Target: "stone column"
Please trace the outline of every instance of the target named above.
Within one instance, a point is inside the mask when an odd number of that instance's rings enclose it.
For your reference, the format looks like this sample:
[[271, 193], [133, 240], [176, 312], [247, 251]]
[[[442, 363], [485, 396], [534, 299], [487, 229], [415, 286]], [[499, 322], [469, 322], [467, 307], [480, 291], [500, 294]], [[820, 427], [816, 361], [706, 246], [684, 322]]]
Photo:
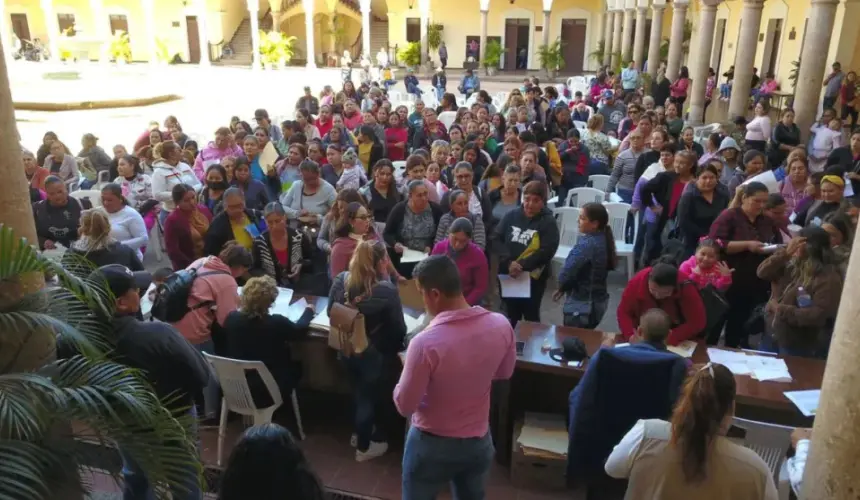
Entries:
[[[105, 14], [103, 0], [90, 0], [90, 4], [95, 25], [94, 34], [96, 38], [100, 41], [99, 52], [99, 64], [108, 64], [110, 57], [110, 44], [112, 37], [109, 23], [109, 19]], [[0, 20], [5, 26], [5, 19]]]
[[809, 20], [802, 50], [793, 106], [796, 113], [795, 121], [800, 128], [804, 144], [808, 137], [809, 129], [816, 118], [821, 96], [822, 84], [828, 61], [823, 55], [827, 53], [830, 43], [838, 4], [838, 0], [813, 0], [810, 11]]
[[[665, 9], [665, 4], [655, 4], [652, 5], [652, 21], [647, 61], [647, 72], [654, 80], [661, 62], [660, 53], [663, 17]], [[662, 102], [656, 105], [663, 105]]]
[[52, 5], [52, 0], [41, 0], [41, 5], [46, 25], [46, 31], [49, 54], [50, 59], [56, 62], [60, 60], [59, 47], [59, 42], [60, 32], [58, 19]]
[[144, 13], [147, 35], [147, 46], [149, 54], [149, 61], [150, 65], [156, 65], [158, 62], [158, 50], [154, 11], [154, 0], [143, 0], [142, 5]]
[[[259, 15], [259, 5], [257, 0], [247, 0], [247, 6], [249, 13], [250, 27], [252, 46], [252, 55], [251, 68], [256, 70], [261, 68], [260, 40]], [[273, 17], [273, 24], [274, 22], [274, 15]]]
[[[737, 47], [750, 50], [738, 50], [734, 64], [735, 68], [731, 97], [728, 110], [729, 119], [739, 116], [746, 116], [751, 88], [752, 73], [758, 37], [763, 7], [763, 0], [744, 0], [743, 5], [741, 31], [738, 38]], [[820, 91], [820, 87], [814, 92], [817, 97]], [[826, 51], [818, 55], [823, 59]]]
[[612, 11], [607, 11], [604, 15], [604, 33], [603, 37], [604, 45], [603, 44], [604, 50], [602, 61], [599, 62], [604, 66], [608, 66], [611, 61], [613, 26], [614, 16]]
[[544, 10], [543, 13], [542, 43], [544, 46], [548, 46], [550, 42], [550, 35], [549, 31], [550, 27], [550, 10]]
[[717, 6], [721, 0], [702, 0], [700, 4], [700, 13], [698, 43], [692, 58], [696, 62], [694, 66], [695, 74], [691, 75], [692, 81], [692, 87], [690, 97], [690, 105], [689, 122], [694, 125], [702, 125], [704, 118], [705, 92], [709, 66], [708, 62], [711, 54], [716, 21]]
[[306, 57], [307, 59], [306, 68], [316, 68], [315, 57], [314, 21], [313, 23], [314, 9], [314, 0], [302, 0], [305, 13], [306, 41]]
[[[806, 500], [831, 499], [847, 500], [858, 498], [858, 479], [860, 475], [860, 391], [860, 370], [856, 361], [860, 351], [860, 339], [857, 335], [857, 319], [860, 312], [858, 301], [850, 299], [860, 292], [860, 233], [854, 239], [847, 275], [854, 278], [846, 279], [835, 325], [821, 389], [820, 403], [816, 412], [812, 435], [812, 440], [803, 477], [803, 486], [800, 498]], [[812, 32], [808, 32], [803, 54], [817, 55], [823, 62], [827, 62], [822, 52], [813, 53], [809, 43], [809, 34], [819, 34], [825, 38], [829, 38], [831, 31], [824, 32], [827, 22], [833, 22], [836, 2], [830, 1], [824, 6], [820, 0], [813, 0], [808, 27], [818, 26]], [[819, 88], [814, 89], [814, 95], [819, 96], [822, 70], [818, 74]]]
[[488, 10], [484, 9], [480, 10], [481, 16], [480, 30], [479, 53], [479, 59], [478, 63], [480, 68], [483, 63], [485, 56], [487, 40], [488, 26]]
[[197, 3], [197, 9], [198, 30], [199, 42], [201, 53], [199, 66], [210, 66], [210, 51], [208, 37], [208, 31], [206, 19], [207, 13], [205, 0], [199, 0]]
[[370, 0], [361, 0], [360, 7], [362, 18], [362, 53], [370, 57], [372, 52], [371, 45], [371, 4]]
[[421, 63], [422, 67], [426, 65], [429, 56], [428, 39], [429, 11], [429, 0], [419, 0], [420, 22], [420, 43]]
[[[672, 24], [666, 75], [672, 81], [677, 79], [681, 65], [683, 37], [688, 3], [673, 2], [673, 13]], [[744, 45], [739, 45], [739, 47], [744, 47]]]
[[3, 51], [2, 56], [5, 60], [7, 67], [13, 62], [12, 52], [12, 36], [6, 20], [5, 2], [0, 2], [0, 45], [2, 45]]
[[613, 67], [620, 63], [616, 54], [617, 52], [621, 51], [622, 23], [623, 12], [619, 9], [614, 12], [613, 35], [611, 62], [612, 67]]
[[634, 19], [634, 9], [625, 9], [623, 12], [623, 23], [621, 48], [622, 56], [622, 65], [631, 58], [632, 54], [633, 25]]
[[645, 49], [645, 33], [647, 14], [647, 7], [637, 7], [637, 12], [635, 28], [635, 33], [633, 45], [633, 59], [635, 62], [635, 67], [637, 70], [641, 70], [643, 64], [643, 60]]

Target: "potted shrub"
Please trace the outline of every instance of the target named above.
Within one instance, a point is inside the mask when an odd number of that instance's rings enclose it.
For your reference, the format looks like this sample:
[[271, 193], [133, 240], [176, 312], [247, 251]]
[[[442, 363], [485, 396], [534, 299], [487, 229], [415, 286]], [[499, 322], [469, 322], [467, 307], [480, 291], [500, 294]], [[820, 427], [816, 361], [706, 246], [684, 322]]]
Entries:
[[502, 47], [500, 42], [496, 40], [490, 40], [487, 44], [482, 64], [485, 69], [487, 75], [494, 76], [499, 69], [502, 55], [508, 50]]
[[563, 43], [559, 37], [555, 41], [547, 45], [541, 45], [538, 49], [538, 56], [540, 67], [546, 71], [548, 78], [552, 80], [556, 77], [558, 71], [565, 67], [565, 62], [563, 58], [562, 51]]
[[600, 40], [597, 45], [596, 49], [589, 54], [589, 58], [596, 62], [598, 67], [602, 66], [603, 62], [602, 63], [606, 49], [606, 45], [604, 40]]
[[131, 51], [129, 37], [127, 33], [122, 30], [117, 30], [112, 37], [109, 43], [109, 57], [118, 64], [123, 65], [131, 62]]
[[414, 69], [420, 65], [421, 56], [420, 53], [420, 43], [412, 42], [407, 45], [404, 49], [402, 49], [397, 53], [399, 61], [408, 68]]
[[160, 38], [156, 38], [155, 42], [156, 46], [156, 51], [155, 56], [156, 62], [160, 65], [164, 65], [168, 64], [173, 60], [173, 56], [171, 54], [167, 43], [164, 39]]

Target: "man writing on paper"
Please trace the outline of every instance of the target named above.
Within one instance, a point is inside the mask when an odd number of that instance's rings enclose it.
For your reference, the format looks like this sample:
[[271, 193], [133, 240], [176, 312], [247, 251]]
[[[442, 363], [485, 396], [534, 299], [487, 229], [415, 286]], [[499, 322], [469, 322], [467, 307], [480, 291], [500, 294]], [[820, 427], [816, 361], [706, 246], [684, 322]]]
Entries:
[[407, 435], [403, 458], [403, 500], [434, 498], [450, 483], [455, 498], [481, 499], [485, 497], [485, 486], [494, 451], [488, 427], [491, 383], [511, 377], [516, 361], [514, 333], [504, 316], [467, 303], [463, 295], [457, 265], [446, 256], [434, 255], [419, 263], [414, 271], [427, 313], [436, 317], [427, 329], [413, 339], [408, 348], [401, 378], [394, 391], [394, 401], [400, 414], [411, 418], [412, 425]]

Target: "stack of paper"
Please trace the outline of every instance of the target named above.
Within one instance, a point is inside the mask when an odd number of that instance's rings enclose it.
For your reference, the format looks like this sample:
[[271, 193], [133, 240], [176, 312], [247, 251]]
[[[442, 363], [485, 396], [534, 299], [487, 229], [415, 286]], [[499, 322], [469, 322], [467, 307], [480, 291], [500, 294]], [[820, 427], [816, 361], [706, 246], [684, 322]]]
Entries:
[[416, 263], [421, 261], [428, 257], [428, 253], [413, 250], [405, 247], [400, 260], [402, 264], [403, 263]]
[[559, 456], [566, 456], [568, 448], [568, 433], [563, 415], [556, 415], [526, 412], [525, 421], [516, 443], [523, 448], [523, 452], [527, 454], [537, 452], [547, 452]]
[[749, 375], [760, 381], [791, 382], [792, 378], [784, 361], [780, 358], [750, 354], [742, 352], [724, 350], [716, 348], [708, 348], [707, 352], [711, 362], [722, 364], [736, 375]]
[[418, 318], [415, 318], [409, 315], [410, 314], [403, 313], [404, 320], [406, 325], [407, 335], [413, 332], [421, 327], [423, 323], [425, 318], [425, 314], [421, 314]]
[[696, 342], [687, 340], [680, 343], [676, 346], [668, 346], [667, 349], [672, 352], [686, 358], [691, 358], [698, 344]]
[[289, 306], [288, 310], [286, 315], [289, 320], [293, 322], [297, 322], [301, 317], [304, 313], [308, 305], [307, 301], [303, 297], [301, 299]]
[[530, 298], [530, 278], [529, 273], [523, 272], [515, 278], [506, 274], [501, 274], [498, 276], [501, 288], [501, 297], [506, 298]]
[[328, 332], [330, 329], [330, 321], [327, 309], [323, 308], [318, 311], [317, 315], [311, 320], [310, 327], [320, 330]]
[[791, 391], [784, 392], [785, 396], [794, 403], [804, 416], [808, 417], [815, 416], [819, 404], [821, 389], [815, 390]]

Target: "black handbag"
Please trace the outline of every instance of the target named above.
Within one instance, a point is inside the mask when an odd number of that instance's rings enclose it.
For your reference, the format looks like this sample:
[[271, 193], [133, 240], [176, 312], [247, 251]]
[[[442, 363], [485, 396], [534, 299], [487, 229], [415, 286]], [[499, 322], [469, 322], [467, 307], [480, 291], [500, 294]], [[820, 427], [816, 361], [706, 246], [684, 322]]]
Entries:
[[710, 332], [723, 321], [729, 309], [729, 305], [726, 299], [722, 293], [712, 285], [708, 285], [699, 290], [706, 314], [706, 323], [703, 331], [706, 333]]

